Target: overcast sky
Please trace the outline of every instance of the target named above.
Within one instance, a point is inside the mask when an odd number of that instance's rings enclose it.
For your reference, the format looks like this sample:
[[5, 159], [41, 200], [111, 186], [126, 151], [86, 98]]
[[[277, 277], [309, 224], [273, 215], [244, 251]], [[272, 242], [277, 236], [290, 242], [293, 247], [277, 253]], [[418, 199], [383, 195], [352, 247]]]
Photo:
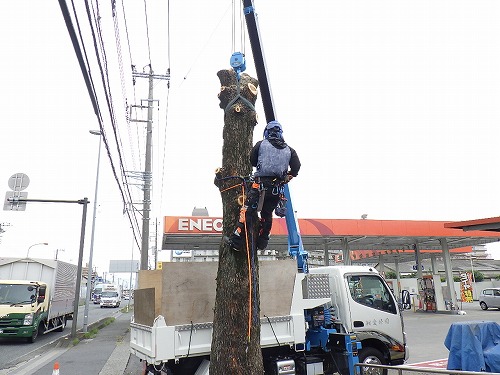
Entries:
[[[371, 219], [454, 221], [499, 216], [498, 148], [500, 111], [500, 4], [496, 1], [321, 1], [313, 0], [292, 5], [288, 1], [255, 1], [278, 120], [283, 124], [285, 140], [298, 152], [303, 167], [290, 188], [298, 218], [359, 219], [363, 213]], [[153, 201], [152, 222], [158, 220], [160, 233], [163, 216], [190, 215], [194, 207], [207, 207], [211, 216], [223, 215], [219, 193], [213, 183], [213, 172], [221, 163], [223, 112], [219, 107], [217, 70], [228, 68], [232, 51], [232, 2], [189, 0], [170, 3], [170, 28], [166, 1], [147, 2], [149, 32], [145, 31], [144, 2], [118, 0], [118, 35], [107, 2], [99, 4], [104, 49], [127, 170], [144, 170], [143, 125], [125, 122], [125, 104], [138, 104], [148, 96], [147, 80], [139, 77], [133, 90], [130, 65], [134, 64], [139, 72], [151, 62], [155, 74], [164, 74], [171, 68], [170, 91], [165, 81], [155, 81], [154, 93], [160, 104], [154, 115], [153, 152]], [[15, 173], [26, 173], [32, 181], [27, 189], [30, 198], [78, 200], [87, 197], [93, 202], [99, 139], [87, 131], [99, 128], [58, 3], [20, 0], [3, 4], [0, 14], [2, 123], [0, 177], [6, 193], [8, 178]], [[1, 238], [0, 256], [25, 255], [29, 246], [44, 241], [50, 245], [32, 247], [29, 256], [54, 257], [57, 248], [61, 259], [77, 263], [82, 207], [75, 204], [29, 203], [25, 212], [1, 212], [0, 223], [10, 224]], [[102, 153], [93, 263], [106, 272], [110, 259], [139, 259], [124, 209], [106, 152]], [[78, 15], [108, 139], [114, 141], [84, 4], [76, 4]], [[248, 41], [242, 46], [236, 34], [236, 49], [246, 53], [248, 73], [256, 77]], [[116, 38], [119, 34], [125, 87], [121, 89]], [[89, 205], [85, 253], [88, 260], [93, 205]], [[262, 107], [257, 107], [260, 120], [253, 137], [260, 140], [265, 123]], [[132, 185], [131, 192], [139, 200], [142, 192]], [[496, 246], [487, 246], [497, 256]]]

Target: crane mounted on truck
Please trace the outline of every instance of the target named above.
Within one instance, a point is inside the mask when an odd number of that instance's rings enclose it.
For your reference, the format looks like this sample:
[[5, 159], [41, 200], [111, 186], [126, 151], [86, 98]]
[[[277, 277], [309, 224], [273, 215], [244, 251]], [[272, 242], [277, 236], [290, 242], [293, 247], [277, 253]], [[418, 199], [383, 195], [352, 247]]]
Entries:
[[[276, 375], [287, 374], [332, 374], [353, 375], [358, 373], [357, 362], [395, 365], [404, 363], [408, 355], [402, 317], [396, 300], [389, 287], [374, 268], [359, 266], [332, 266], [309, 269], [307, 262], [308, 254], [303, 245], [288, 186], [284, 185], [287, 202], [286, 221], [288, 232], [288, 251], [296, 264], [292, 267], [285, 261], [262, 262], [260, 266], [261, 320], [261, 346], [266, 374]], [[150, 280], [150, 285], [164, 289], [161, 293], [136, 290], [136, 302], [153, 298], [161, 294], [159, 314], [148, 318], [136, 310], [131, 326], [130, 352], [146, 362], [146, 373], [159, 374], [164, 371], [170, 374], [185, 374], [208, 375], [213, 314], [199, 312], [213, 305], [215, 290], [214, 280], [216, 272], [213, 265], [201, 265], [194, 263], [164, 263], [161, 279]], [[244, 13], [264, 107], [266, 122], [275, 121], [275, 112], [264, 58], [257, 17], [252, 0], [243, 0]], [[235, 52], [229, 61], [238, 76], [246, 67], [243, 53]], [[266, 282], [270, 277], [274, 282]], [[177, 292], [183, 290], [182, 296]]]

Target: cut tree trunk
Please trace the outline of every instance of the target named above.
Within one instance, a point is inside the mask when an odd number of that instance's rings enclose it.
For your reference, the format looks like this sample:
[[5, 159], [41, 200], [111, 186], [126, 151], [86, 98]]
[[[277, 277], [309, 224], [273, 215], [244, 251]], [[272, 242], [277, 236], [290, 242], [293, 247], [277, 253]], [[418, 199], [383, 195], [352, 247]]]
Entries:
[[[249, 249], [245, 248], [236, 252], [225, 242], [221, 241], [219, 257], [210, 364], [210, 375], [260, 375], [264, 374], [260, 344], [260, 302], [258, 285], [259, 281], [257, 251], [253, 241], [249, 241]], [[253, 146], [253, 131], [258, 119], [254, 107], [257, 96], [258, 81], [247, 74], [241, 74], [239, 91], [235, 72], [231, 70], [222, 70], [217, 73], [221, 84], [221, 90], [219, 94], [220, 106], [224, 111], [222, 166], [216, 173], [215, 184], [220, 188], [223, 207], [223, 235], [229, 237], [235, 229], [239, 219], [243, 192], [242, 177], [249, 177], [252, 172], [250, 153]], [[246, 222], [248, 238], [257, 238], [258, 219], [256, 213], [252, 213], [251, 218]]]

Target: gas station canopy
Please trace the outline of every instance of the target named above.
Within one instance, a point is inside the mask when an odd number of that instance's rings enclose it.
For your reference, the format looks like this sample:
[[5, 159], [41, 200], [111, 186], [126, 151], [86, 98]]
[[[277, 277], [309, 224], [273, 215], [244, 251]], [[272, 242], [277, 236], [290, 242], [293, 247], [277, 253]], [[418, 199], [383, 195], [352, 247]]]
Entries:
[[500, 232], [500, 217], [494, 217], [492, 218], [488, 218], [465, 221], [463, 221], [446, 223], [445, 226], [446, 228], [461, 229], [466, 232], [471, 231], [483, 231]]
[[[442, 242], [445, 238], [448, 247], [452, 253], [470, 252], [472, 246], [500, 241], [500, 233], [472, 229], [466, 232], [458, 227], [449, 227], [452, 223], [441, 221], [430, 221], [347, 219], [299, 219], [298, 222], [305, 250], [311, 253], [336, 253], [347, 247], [352, 254], [353, 260], [365, 259], [387, 254], [396, 256], [402, 261], [414, 259], [414, 249], [418, 246], [422, 255], [442, 252]], [[163, 250], [218, 250], [222, 237], [223, 219], [214, 217], [178, 217], [166, 216], [164, 220]], [[276, 250], [281, 254], [286, 255], [288, 247], [287, 229], [285, 220], [280, 218], [274, 219], [268, 249]], [[497, 218], [497, 227], [500, 232], [500, 218]]]

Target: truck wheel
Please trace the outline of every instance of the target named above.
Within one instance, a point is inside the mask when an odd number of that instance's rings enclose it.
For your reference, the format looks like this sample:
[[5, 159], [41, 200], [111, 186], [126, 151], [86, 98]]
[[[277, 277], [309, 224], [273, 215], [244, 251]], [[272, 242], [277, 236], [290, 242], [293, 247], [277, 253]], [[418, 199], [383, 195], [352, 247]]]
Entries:
[[38, 336], [40, 328], [40, 326], [39, 326], [35, 329], [34, 329], [31, 336], [27, 338], [27, 341], [30, 343], [34, 343], [36, 340]]
[[487, 304], [483, 301], [481, 303], [480, 301], [480, 306], [482, 310], [487, 310], [488, 308]]
[[[374, 348], [368, 347], [360, 350], [358, 357], [359, 357], [359, 362], [362, 363], [380, 365], [385, 365], [386, 363], [383, 354], [378, 350]], [[387, 370], [383, 369], [367, 367], [366, 368], [362, 367], [361, 371], [362, 375], [387, 375]]]
[[66, 326], [66, 317], [62, 317], [61, 322], [61, 326], [56, 329], [57, 332], [63, 332]]

